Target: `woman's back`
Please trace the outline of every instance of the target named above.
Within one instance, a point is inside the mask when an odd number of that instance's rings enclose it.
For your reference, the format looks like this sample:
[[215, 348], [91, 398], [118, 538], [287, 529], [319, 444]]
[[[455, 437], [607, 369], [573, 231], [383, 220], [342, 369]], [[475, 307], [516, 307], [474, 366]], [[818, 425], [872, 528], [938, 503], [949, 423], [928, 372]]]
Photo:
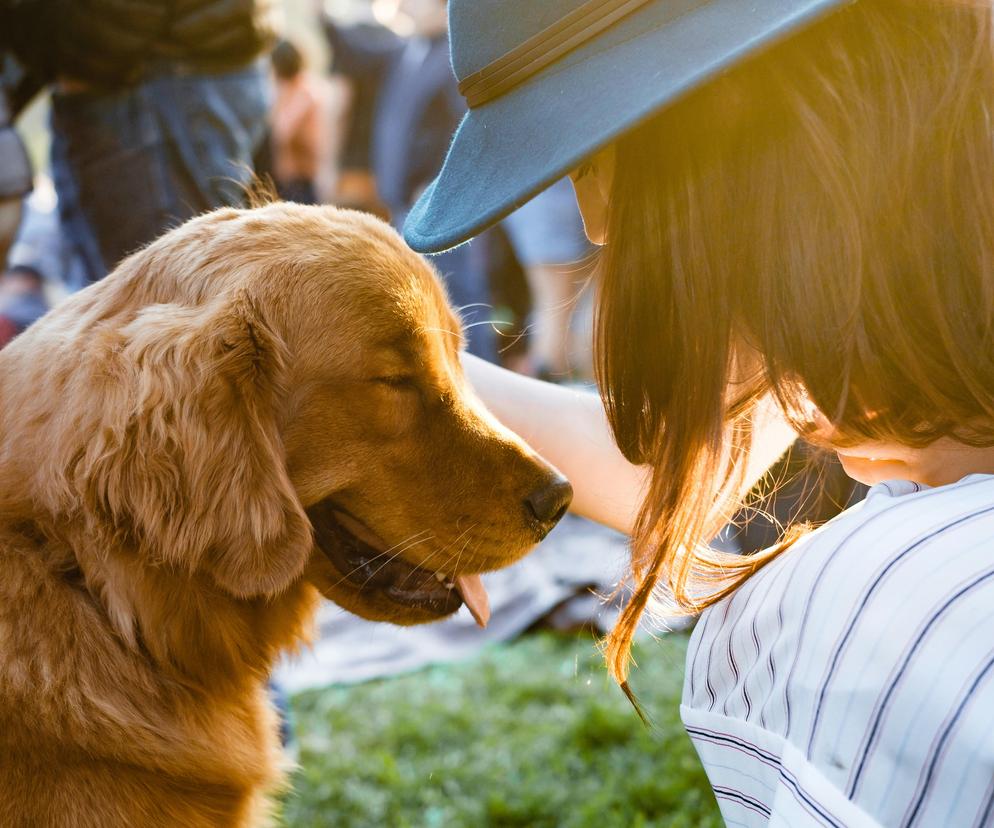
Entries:
[[957, 483], [932, 489], [899, 480], [876, 485], [865, 501], [802, 540], [702, 617], [690, 647], [683, 707], [684, 720], [711, 777], [726, 820], [732, 825], [817, 825], [974, 826], [994, 825], [994, 475], [970, 475]]

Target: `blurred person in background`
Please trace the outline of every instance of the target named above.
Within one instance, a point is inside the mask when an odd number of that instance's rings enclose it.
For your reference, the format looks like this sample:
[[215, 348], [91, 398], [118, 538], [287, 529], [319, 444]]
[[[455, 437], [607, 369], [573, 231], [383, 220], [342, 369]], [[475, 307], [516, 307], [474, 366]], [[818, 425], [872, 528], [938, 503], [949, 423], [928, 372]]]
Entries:
[[32, 191], [32, 170], [23, 142], [13, 126], [17, 116], [38, 87], [11, 52], [9, 14], [4, 5], [0, 5], [0, 268], [4, 264], [21, 222], [22, 212], [22, 200]]
[[[332, 17], [325, 17], [325, 26], [338, 72], [353, 72], [356, 83], [368, 88], [371, 80], [376, 86], [369, 137], [369, 161], [378, 194], [396, 228], [401, 228], [411, 206], [442, 165], [450, 135], [466, 110], [449, 63], [447, 33], [447, 5], [445, 0], [399, 0], [394, 11], [411, 33], [405, 37], [367, 22], [359, 28], [339, 26]], [[469, 352], [493, 362], [497, 359], [496, 334], [491, 324], [492, 304], [489, 282], [487, 241], [485, 237], [431, 259], [445, 281], [452, 302], [461, 310], [466, 326]]]
[[83, 263], [77, 258], [74, 246], [68, 243], [63, 233], [59, 219], [57, 198], [52, 181], [47, 175], [36, 175], [33, 192], [22, 202], [23, 213], [19, 229], [7, 256], [7, 266], [12, 267], [20, 265], [26, 266], [44, 275], [46, 291], [50, 302], [55, 303], [63, 296], [80, 289], [87, 284], [87, 272]]
[[34, 268], [24, 265], [16, 265], [6, 270], [0, 278], [0, 347], [3, 347], [48, 311], [49, 306], [45, 296], [45, 280], [42, 274]]
[[373, 15], [371, 3], [357, 0], [343, 10], [338, 4], [333, 15], [326, 12], [323, 0], [315, 0], [316, 11], [331, 53], [330, 80], [344, 91], [345, 104], [341, 119], [343, 132], [338, 160], [338, 172], [334, 200], [338, 205], [368, 212], [386, 219], [389, 212], [379, 199], [372, 168], [372, 133], [379, 90], [385, 73], [398, 44], [398, 35], [377, 21]]
[[[366, 169], [395, 226], [399, 226], [414, 199], [441, 165], [451, 132], [465, 111], [447, 56], [447, 3], [443, 0], [397, 0], [390, 10], [391, 29], [375, 21], [372, 14], [346, 24], [324, 14], [324, 28], [333, 56], [332, 73], [346, 77], [353, 91], [349, 133], [343, 160], [345, 195], [358, 198], [360, 207], [376, 212], [379, 207], [359, 184]], [[495, 355], [499, 344], [502, 362], [526, 373], [563, 380], [571, 376], [569, 327], [577, 297], [590, 274], [587, 258], [593, 249], [585, 238], [571, 186], [564, 181], [536, 197], [503, 224], [468, 245], [433, 258], [433, 262], [446, 277], [454, 303], [467, 307], [466, 321], [484, 323], [469, 330], [471, 352]], [[503, 339], [484, 321], [492, 316], [493, 293], [506, 293], [520, 266], [526, 274], [532, 308], [524, 338], [502, 325]], [[511, 242], [512, 262], [507, 257], [501, 233]], [[523, 359], [517, 351], [519, 341], [527, 342], [527, 352]]]
[[283, 200], [306, 204], [317, 203], [315, 180], [321, 159], [325, 156], [321, 145], [325, 132], [322, 117], [321, 97], [316, 80], [304, 66], [304, 59], [299, 49], [291, 41], [283, 40], [278, 43], [270, 56], [276, 81], [276, 92], [271, 125], [272, 173], [278, 194]]
[[586, 238], [572, 186], [567, 179], [562, 179], [505, 218], [503, 227], [524, 270], [530, 292], [532, 309], [528, 327], [528, 346], [526, 362], [521, 366], [522, 372], [548, 381], [561, 382], [588, 373], [574, 363], [570, 351], [570, 326], [580, 295], [590, 276], [594, 247]]
[[[31, 189], [30, 167], [22, 142], [9, 124], [4, 125], [0, 120], [0, 265], [5, 262], [9, 249], [13, 242], [21, 222], [22, 212], [22, 200]], [[4, 113], [0, 112], [0, 119]]]
[[85, 4], [70, 0], [2, 0], [8, 42], [21, 61], [37, 76], [52, 84], [52, 167], [63, 230], [85, 264], [87, 282], [101, 278], [126, 254], [150, 241], [167, 228], [205, 210], [242, 203], [252, 175], [251, 157], [262, 137], [271, 96], [267, 75], [258, 57], [273, 38], [272, 0], [96, 0]]

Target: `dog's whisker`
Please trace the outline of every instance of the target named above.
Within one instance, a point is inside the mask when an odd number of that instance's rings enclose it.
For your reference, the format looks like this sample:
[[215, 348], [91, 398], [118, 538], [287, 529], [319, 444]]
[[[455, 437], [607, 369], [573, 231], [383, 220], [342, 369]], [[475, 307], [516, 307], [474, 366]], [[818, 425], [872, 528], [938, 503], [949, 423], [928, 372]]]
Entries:
[[[370, 575], [364, 585], [384, 567], [409, 548], [434, 539], [434, 534], [426, 529], [412, 535], [406, 539], [379, 553], [362, 564], [355, 567], [332, 584], [333, 587], [339, 586], [352, 575], [358, 572], [361, 568], [379, 560], [386, 556], [391, 555], [379, 568]], [[428, 537], [418, 538], [427, 533]]]
[[422, 535], [429, 534], [433, 534], [427, 528], [413, 535], [389, 548], [380, 554], [387, 554], [402, 546], [404, 546], [418, 538]]
[[[349, 574], [353, 573], [363, 566], [366, 566], [387, 556], [399, 549], [401, 553], [406, 549], [408, 544], [423, 535], [431, 533], [427, 529], [414, 534], [394, 545], [380, 552], [352, 570]], [[399, 548], [404, 546], [404, 550]]]
[[418, 334], [429, 333], [440, 333], [449, 334], [454, 336], [458, 336], [458, 332], [446, 328], [422, 326], [417, 329]]
[[[401, 550], [392, 555], [371, 573], [367, 577], [359, 586], [360, 590], [364, 587], [384, 568], [401, 555], [404, 550]], [[356, 573], [365, 566], [370, 565], [368, 560], [367, 562], [354, 568], [350, 571], [348, 576], [344, 576], [335, 583], [339, 584], [345, 581], [351, 575]], [[369, 560], [373, 561], [383, 557], [382, 553]], [[430, 540], [426, 537], [425, 541]]]
[[[461, 532], [456, 538], [440, 548], [435, 550], [419, 565], [418, 569], [430, 569], [429, 563], [443, 555], [449, 549], [455, 546], [464, 536], [479, 524], [474, 523]], [[402, 586], [406, 584], [414, 574], [413, 571], [404, 578], [400, 585]], [[461, 557], [462, 550], [456, 560], [456, 564], [452, 569], [454, 570], [458, 568], [458, 564]], [[469, 542], [468, 538], [463, 547], [463, 551]]]
[[[513, 327], [514, 323], [507, 320], [497, 319], [485, 319], [463, 325], [462, 330], [463, 332], [482, 325], [489, 325], [495, 329], [499, 334], [504, 335], [499, 329], [501, 327]], [[437, 327], [423, 327], [419, 329], [419, 333], [443, 333], [458, 336], [460, 332], [449, 329]]]
[[387, 560], [382, 563], [377, 569], [370, 574], [360, 587], [361, 588], [368, 584], [372, 579], [388, 565], [399, 557], [406, 551], [422, 543], [428, 542], [434, 538], [433, 535], [412, 543], [400, 549]]
[[461, 560], [463, 554], [467, 548], [472, 538], [467, 538], [462, 547], [457, 557], [454, 569], [458, 569], [459, 564]]
[[[511, 337], [509, 342], [500, 349], [500, 353], [504, 353], [518, 344], [528, 333], [531, 327], [530, 325], [524, 329], [519, 331]], [[505, 335], [498, 331], [501, 336]]]
[[[433, 560], [438, 557], [438, 550], [432, 552], [419, 564], [418, 569], [425, 570], [429, 570], [431, 569], [430, 565]], [[412, 569], [401, 581], [398, 586], [404, 587], [408, 584], [413, 576], [418, 573], [416, 569]]]
[[[402, 555], [404, 551], [432, 539], [430, 536], [409, 544], [397, 550], [383, 561], [380, 564], [367, 578], [361, 586], [364, 586], [381, 571], [387, 566]], [[356, 572], [364, 566], [368, 566], [372, 562], [378, 560], [384, 556], [384, 552], [360, 566], [352, 570], [352, 574]]]
[[454, 539], [442, 547], [438, 552], [443, 553], [454, 546], [459, 543], [466, 534], [477, 526], [479, 524], [475, 523], [465, 529]]
[[[478, 522], [472, 524], [460, 533], [451, 543], [446, 545], [445, 549], [450, 548], [458, 543], [471, 531], [479, 525]], [[457, 570], [463, 552], [471, 539], [468, 537], [456, 558], [455, 563], [452, 568], [453, 570]]]

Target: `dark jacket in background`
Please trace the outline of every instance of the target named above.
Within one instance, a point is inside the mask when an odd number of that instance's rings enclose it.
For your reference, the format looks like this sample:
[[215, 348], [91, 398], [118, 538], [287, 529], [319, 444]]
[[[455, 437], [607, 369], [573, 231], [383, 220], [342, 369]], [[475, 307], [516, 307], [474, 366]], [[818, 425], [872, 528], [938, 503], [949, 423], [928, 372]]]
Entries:
[[[373, 170], [380, 199], [389, 209], [392, 223], [399, 229], [414, 199], [440, 169], [452, 133], [466, 109], [449, 62], [446, 36], [401, 38], [377, 25], [339, 26], [331, 19], [325, 20], [325, 32], [334, 56], [332, 70], [350, 79], [359, 105], [354, 107], [348, 138], [347, 163]], [[451, 301], [463, 310], [469, 352], [494, 362], [498, 358], [493, 327], [483, 323], [492, 316], [486, 237], [433, 258], [433, 262], [446, 283]]]
[[399, 226], [414, 200], [440, 169], [452, 134], [465, 112], [465, 103], [459, 93], [449, 60], [447, 36], [402, 38], [382, 26], [371, 24], [340, 26], [327, 17], [323, 26], [333, 55], [332, 71], [349, 79], [354, 91], [354, 106], [347, 140], [344, 166], [370, 169], [375, 173], [380, 194]]
[[48, 80], [65, 76], [103, 89], [130, 85], [140, 80], [150, 65], [163, 61], [189, 64], [192, 71], [219, 72], [244, 66], [272, 43], [275, 0], [0, 0], [0, 38], [34, 73]]
[[372, 156], [373, 134], [380, 90], [389, 69], [403, 49], [404, 41], [387, 28], [378, 24], [363, 23], [346, 26], [338, 25], [332, 18], [324, 17], [323, 23], [324, 32], [332, 53], [331, 73], [346, 77], [352, 86], [352, 102], [340, 167], [350, 170], [373, 170]]

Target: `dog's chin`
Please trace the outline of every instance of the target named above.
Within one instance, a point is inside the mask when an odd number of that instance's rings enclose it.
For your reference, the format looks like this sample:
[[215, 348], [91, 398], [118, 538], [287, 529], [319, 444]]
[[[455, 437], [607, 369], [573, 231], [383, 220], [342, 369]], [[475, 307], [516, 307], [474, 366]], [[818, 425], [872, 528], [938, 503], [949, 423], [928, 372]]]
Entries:
[[327, 499], [307, 509], [307, 514], [314, 528], [315, 546], [308, 568], [307, 577], [325, 597], [347, 610], [368, 620], [410, 625], [433, 622], [455, 613], [463, 604], [462, 596], [452, 583], [433, 571], [415, 566], [397, 557], [366, 527]]

